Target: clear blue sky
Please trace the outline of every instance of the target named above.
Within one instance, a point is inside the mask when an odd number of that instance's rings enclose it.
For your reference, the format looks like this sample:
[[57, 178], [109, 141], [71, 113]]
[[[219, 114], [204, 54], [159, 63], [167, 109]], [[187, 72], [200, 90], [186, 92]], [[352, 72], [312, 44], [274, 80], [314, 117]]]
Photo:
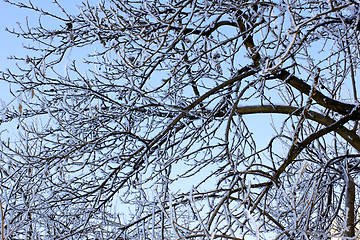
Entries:
[[[21, 39], [5, 31], [5, 27], [12, 28], [17, 26], [16, 22], [20, 22], [25, 20], [25, 11], [17, 8], [0, 0], [0, 35], [1, 39], [0, 52], [0, 71], [4, 71], [5, 69], [15, 67], [15, 62], [8, 59], [9, 56], [12, 55], [17, 54], [22, 52], [22, 43]], [[8, 90], [8, 84], [0, 80], [0, 98], [6, 102], [10, 102], [12, 98]]]
[[[26, 21], [27, 16], [29, 18], [31, 26], [36, 26], [38, 18], [34, 11], [19, 8], [11, 5], [0, 0], [0, 34], [1, 38], [0, 53], [0, 71], [4, 71], [8, 68], [15, 70], [16, 69], [15, 62], [7, 58], [11, 55], [26, 56], [26, 51], [23, 47], [23, 44], [30, 44], [30, 42], [25, 42], [24, 39], [17, 37], [5, 31], [6, 26], [10, 29], [18, 28], [17, 22], [19, 22], [23, 25]], [[271, 128], [270, 123], [264, 124], [264, 121], [259, 125], [258, 116], [247, 116], [247, 118], [252, 118], [255, 120], [249, 122], [249, 126], [251, 126], [252, 130], [257, 129], [254, 134], [266, 132]], [[0, 80], [0, 99], [7, 104], [15, 99], [9, 92], [9, 84]], [[34, 5], [43, 7], [45, 9], [53, 8], [52, 0], [31, 0]], [[76, 10], [75, 5], [81, 4], [82, 1], [58, 0], [62, 4], [64, 4], [67, 10]], [[89, 4], [96, 4], [99, 0], [90, 0]], [[18, 103], [17, 98], [13, 103], [15, 108]], [[275, 115], [274, 118], [281, 118], [285, 116]], [[27, 0], [22, 0], [21, 2], [27, 3]], [[55, 29], [58, 26], [54, 26]], [[2, 107], [1, 103], [0, 107]]]
[[[26, 56], [26, 51], [23, 47], [23, 44], [30, 44], [30, 42], [25, 42], [21, 37], [19, 38], [5, 31], [6, 27], [10, 29], [18, 29], [18, 22], [24, 25], [26, 22], [26, 18], [28, 17], [31, 26], [37, 26], [38, 22], [38, 14], [31, 10], [27, 9], [22, 9], [7, 3], [2, 0], [0, 0], [0, 35], [1, 39], [0, 52], [0, 71], [4, 71], [8, 68], [15, 70], [15, 61], [9, 60], [8, 57], [12, 55], [22, 56]], [[8, 84], [0, 80], [0, 99], [4, 100], [7, 103], [13, 99], [8, 90], [9, 88]], [[30, 0], [36, 6], [38, 6], [46, 10], [59, 10], [54, 7], [53, 1], [49, 0]], [[58, 0], [58, 2], [64, 6], [68, 10], [73, 12], [77, 12], [77, 8], [74, 6], [81, 4], [82, 1]], [[89, 3], [92, 4], [96, 4], [99, 0], [90, 0]], [[10, 0], [13, 1], [17, 1], [25, 3], [28, 3], [28, 0]], [[55, 29], [58, 26], [54, 26]]]

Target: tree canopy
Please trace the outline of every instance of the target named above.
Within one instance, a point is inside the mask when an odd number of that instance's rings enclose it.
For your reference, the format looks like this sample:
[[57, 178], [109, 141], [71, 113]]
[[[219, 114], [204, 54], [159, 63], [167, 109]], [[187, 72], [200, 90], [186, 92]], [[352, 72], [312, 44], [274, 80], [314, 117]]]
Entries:
[[9, 131], [1, 131], [1, 171], [2, 239], [271, 239], [355, 239], [358, 233], [359, 199], [358, 195], [360, 138], [358, 134], [360, 115], [358, 88], [360, 13], [358, 0], [332, 0], [324, 1], [302, 0], [123, 0], [79, 1], [76, 9], [72, 3], [54, 0], [51, 9], [31, 2], [26, 3], [4, 0], [10, 4], [29, 10], [29, 14], [39, 16], [35, 22], [30, 19], [9, 31], [23, 39], [26, 52], [23, 56], [12, 56], [19, 68], [2, 71], [2, 78], [14, 87], [14, 101], [2, 109], [1, 126], [13, 125], [18, 137], [10, 136]]

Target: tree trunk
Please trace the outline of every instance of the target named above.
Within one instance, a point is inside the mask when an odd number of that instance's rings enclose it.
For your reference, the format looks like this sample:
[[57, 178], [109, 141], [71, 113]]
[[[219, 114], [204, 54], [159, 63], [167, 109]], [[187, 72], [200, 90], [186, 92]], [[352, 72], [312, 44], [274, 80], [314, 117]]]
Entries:
[[355, 235], [355, 214], [354, 216], [355, 208], [355, 184], [353, 179], [349, 176], [346, 188], [345, 211], [346, 209], [346, 226], [347, 228], [344, 234], [345, 237], [354, 237]]

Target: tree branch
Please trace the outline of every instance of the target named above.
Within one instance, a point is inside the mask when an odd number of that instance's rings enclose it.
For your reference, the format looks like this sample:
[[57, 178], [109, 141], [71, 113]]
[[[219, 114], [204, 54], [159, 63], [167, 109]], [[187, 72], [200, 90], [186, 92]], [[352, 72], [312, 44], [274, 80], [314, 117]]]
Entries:
[[[355, 106], [354, 104], [351, 104], [343, 102], [338, 101], [328, 97], [319, 91], [315, 89], [312, 98], [313, 99], [321, 106], [341, 114], [344, 115], [349, 114]], [[311, 90], [311, 86], [299, 78], [293, 75], [287, 71], [282, 69], [279, 73], [275, 74], [275, 77], [280, 79], [284, 81], [286, 83], [297, 89], [299, 91], [304, 94], [309, 95]], [[356, 117], [360, 116], [358, 112], [355, 116]]]
[[[256, 105], [258, 106], [253, 106], [237, 107], [237, 114], [249, 114], [266, 113], [270, 113], [289, 114], [299, 116], [303, 112], [301, 108], [291, 106], [273, 105]], [[350, 130], [343, 126], [339, 126], [333, 130], [337, 133], [357, 150], [360, 151], [360, 138], [355, 132]], [[337, 122], [331, 118], [321, 114], [314, 111], [309, 110], [305, 115], [306, 118], [312, 120], [321, 124], [325, 126], [329, 126]]]

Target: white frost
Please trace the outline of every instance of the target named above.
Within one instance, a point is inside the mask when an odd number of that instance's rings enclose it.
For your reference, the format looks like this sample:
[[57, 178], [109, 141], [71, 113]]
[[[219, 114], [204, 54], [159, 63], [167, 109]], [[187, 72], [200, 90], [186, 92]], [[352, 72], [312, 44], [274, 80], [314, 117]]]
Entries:
[[257, 240], [260, 240], [260, 234], [259, 229], [256, 223], [254, 218], [251, 215], [250, 211], [247, 209], [245, 209], [244, 212], [246, 217], [249, 221], [251, 228], [256, 232], [256, 236]]

